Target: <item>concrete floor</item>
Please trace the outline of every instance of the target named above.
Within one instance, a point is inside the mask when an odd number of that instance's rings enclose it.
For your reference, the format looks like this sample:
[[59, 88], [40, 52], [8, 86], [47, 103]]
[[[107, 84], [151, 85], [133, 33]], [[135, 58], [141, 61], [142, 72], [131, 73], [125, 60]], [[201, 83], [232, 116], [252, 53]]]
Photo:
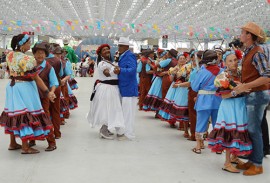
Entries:
[[[89, 98], [93, 83], [93, 78], [76, 78], [80, 89], [74, 92], [77, 97], [79, 102], [79, 108], [71, 112], [71, 116], [66, 125], [61, 127], [63, 138], [57, 141], [58, 150], [51, 152], [45, 152], [44, 150], [47, 146], [46, 142], [39, 141], [36, 148], [40, 150], [41, 154], [29, 155], [21, 155], [19, 151], [8, 151], [9, 140], [9, 136], [4, 134], [3, 127], [0, 131], [0, 183], [13, 183], [17, 182], [24, 183], [125, 183], [188, 183], [217, 182], [221, 183], [226, 182], [265, 183], [270, 181], [270, 162], [269, 157], [264, 159], [264, 174], [251, 177], [246, 177], [241, 174], [233, 174], [225, 172], [221, 170], [225, 156], [211, 153], [209, 149], [204, 149], [201, 155], [194, 154], [191, 150], [195, 143], [188, 141], [182, 136], [182, 132], [174, 129], [170, 129], [167, 124], [154, 118], [154, 113], [150, 112], [138, 112], [136, 118], [136, 132], [137, 138], [133, 141], [112, 141], [99, 139], [98, 134], [98, 128], [94, 129], [90, 128], [85, 118], [86, 114], [89, 109]], [[5, 93], [5, 87], [8, 80], [0, 80], [0, 110], [2, 111], [4, 107]]]

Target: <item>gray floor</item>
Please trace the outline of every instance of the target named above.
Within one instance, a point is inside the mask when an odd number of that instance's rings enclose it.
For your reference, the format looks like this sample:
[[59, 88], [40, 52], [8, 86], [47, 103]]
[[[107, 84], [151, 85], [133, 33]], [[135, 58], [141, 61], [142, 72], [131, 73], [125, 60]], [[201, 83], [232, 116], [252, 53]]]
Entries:
[[[42, 153], [34, 155], [21, 155], [19, 151], [8, 151], [9, 136], [4, 134], [3, 127], [0, 131], [0, 183], [13, 183], [17, 182], [24, 183], [100, 183], [181, 183], [187, 183], [216, 182], [223, 183], [228, 182], [265, 183], [270, 181], [270, 162], [269, 157], [264, 159], [264, 174], [251, 177], [246, 177], [241, 174], [231, 174], [221, 170], [224, 159], [224, 155], [218, 155], [211, 153], [209, 149], [204, 150], [201, 155], [194, 154], [191, 150], [195, 143], [185, 140], [180, 131], [168, 128], [167, 124], [153, 118], [154, 114], [150, 112], [138, 112], [136, 118], [136, 132], [137, 138], [133, 141], [119, 141], [115, 140], [111, 141], [99, 139], [98, 134], [98, 129], [91, 129], [85, 119], [86, 114], [89, 109], [89, 97], [93, 82], [93, 78], [77, 78], [80, 88], [75, 93], [79, 102], [79, 108], [71, 112], [71, 116], [66, 125], [62, 127], [63, 138], [57, 141], [58, 150], [51, 152], [45, 152], [44, 150], [47, 146], [47, 142], [38, 142], [37, 148]], [[4, 105], [6, 80], [0, 80], [0, 109], [2, 112]]]

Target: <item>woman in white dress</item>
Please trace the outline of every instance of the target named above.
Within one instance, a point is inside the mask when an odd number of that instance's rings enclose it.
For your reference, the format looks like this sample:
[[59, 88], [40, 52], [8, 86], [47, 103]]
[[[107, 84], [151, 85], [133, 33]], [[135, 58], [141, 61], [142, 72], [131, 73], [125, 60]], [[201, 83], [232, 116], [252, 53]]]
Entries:
[[113, 138], [111, 131], [116, 130], [117, 136], [120, 141], [124, 136], [124, 121], [122, 109], [121, 104], [121, 97], [118, 86], [118, 79], [117, 75], [113, 73], [115, 66], [111, 61], [110, 50], [110, 46], [107, 44], [102, 44], [96, 51], [98, 56], [96, 68], [95, 73], [96, 81], [94, 85], [94, 90], [91, 97], [90, 108], [87, 118], [92, 127], [98, 126], [102, 126], [100, 130], [100, 137], [103, 138], [112, 140]]

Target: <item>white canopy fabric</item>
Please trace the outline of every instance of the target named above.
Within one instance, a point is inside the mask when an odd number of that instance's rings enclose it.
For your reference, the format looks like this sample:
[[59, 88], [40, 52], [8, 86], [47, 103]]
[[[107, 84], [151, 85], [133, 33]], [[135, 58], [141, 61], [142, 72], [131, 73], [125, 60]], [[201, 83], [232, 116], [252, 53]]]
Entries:
[[25, 31], [34, 32], [35, 35], [49, 35], [59, 37], [71, 36], [76, 37], [87, 37], [95, 35], [106, 36], [110, 38], [116, 38], [121, 36], [125, 36], [135, 40], [141, 40], [148, 37], [155, 38], [159, 38], [163, 35], [168, 35], [169, 39], [185, 40], [200, 39], [211, 39], [229, 38], [239, 34], [240, 27], [249, 21], [253, 21], [260, 25], [266, 31], [270, 31], [270, 0], [0, 0], [0, 34], [16, 34]]

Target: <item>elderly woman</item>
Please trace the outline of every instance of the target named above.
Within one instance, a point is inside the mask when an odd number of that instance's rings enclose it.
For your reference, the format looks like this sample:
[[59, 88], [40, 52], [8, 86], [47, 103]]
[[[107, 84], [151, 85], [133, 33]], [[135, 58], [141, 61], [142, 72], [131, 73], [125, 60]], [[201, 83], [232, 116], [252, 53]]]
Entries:
[[[20, 34], [13, 37], [11, 43], [12, 51], [7, 56], [7, 63], [10, 70], [11, 81], [6, 88], [6, 99], [5, 108], [0, 117], [0, 125], [5, 127], [5, 133], [10, 134], [10, 143], [9, 150], [22, 149], [21, 154], [32, 154], [39, 153], [39, 151], [29, 147], [28, 142], [30, 140], [44, 140], [49, 133], [52, 126], [52, 124], [49, 118], [45, 113], [42, 107], [39, 96], [37, 86], [41, 89], [50, 100], [53, 101], [55, 96], [53, 92], [51, 92], [38, 75], [38, 71], [35, 69], [36, 63], [34, 57], [26, 55], [25, 52], [29, 50], [31, 44], [30, 37], [26, 34]], [[16, 143], [15, 137], [19, 137], [22, 141], [22, 146]]]
[[95, 83], [93, 93], [91, 97], [90, 110], [88, 114], [87, 118], [89, 122], [93, 127], [98, 125], [102, 125], [100, 132], [100, 137], [106, 139], [112, 140], [113, 139], [111, 131], [115, 129], [119, 140], [124, 138], [124, 121], [122, 109], [121, 104], [120, 94], [118, 86], [118, 78], [114, 71], [115, 65], [111, 64], [110, 46], [107, 44], [101, 44], [96, 52], [98, 56], [97, 61], [97, 66], [96, 70], [95, 75], [98, 74], [97, 79]]
[[219, 88], [218, 90], [223, 99], [220, 105], [218, 112], [217, 121], [212, 132], [209, 135], [208, 142], [208, 146], [212, 151], [216, 152], [226, 150], [226, 159], [224, 165], [223, 170], [233, 173], [239, 173], [240, 171], [235, 168], [231, 163], [244, 164], [236, 157], [239, 155], [250, 155], [252, 147], [251, 141], [249, 138], [247, 127], [247, 115], [246, 104], [244, 95], [235, 96], [233, 88], [236, 84], [232, 84], [235, 82], [240, 81], [241, 72], [238, 68], [238, 61], [241, 57], [241, 53], [232, 51], [227, 51], [223, 57], [225, 62], [226, 70], [218, 75], [215, 80], [215, 86]]

